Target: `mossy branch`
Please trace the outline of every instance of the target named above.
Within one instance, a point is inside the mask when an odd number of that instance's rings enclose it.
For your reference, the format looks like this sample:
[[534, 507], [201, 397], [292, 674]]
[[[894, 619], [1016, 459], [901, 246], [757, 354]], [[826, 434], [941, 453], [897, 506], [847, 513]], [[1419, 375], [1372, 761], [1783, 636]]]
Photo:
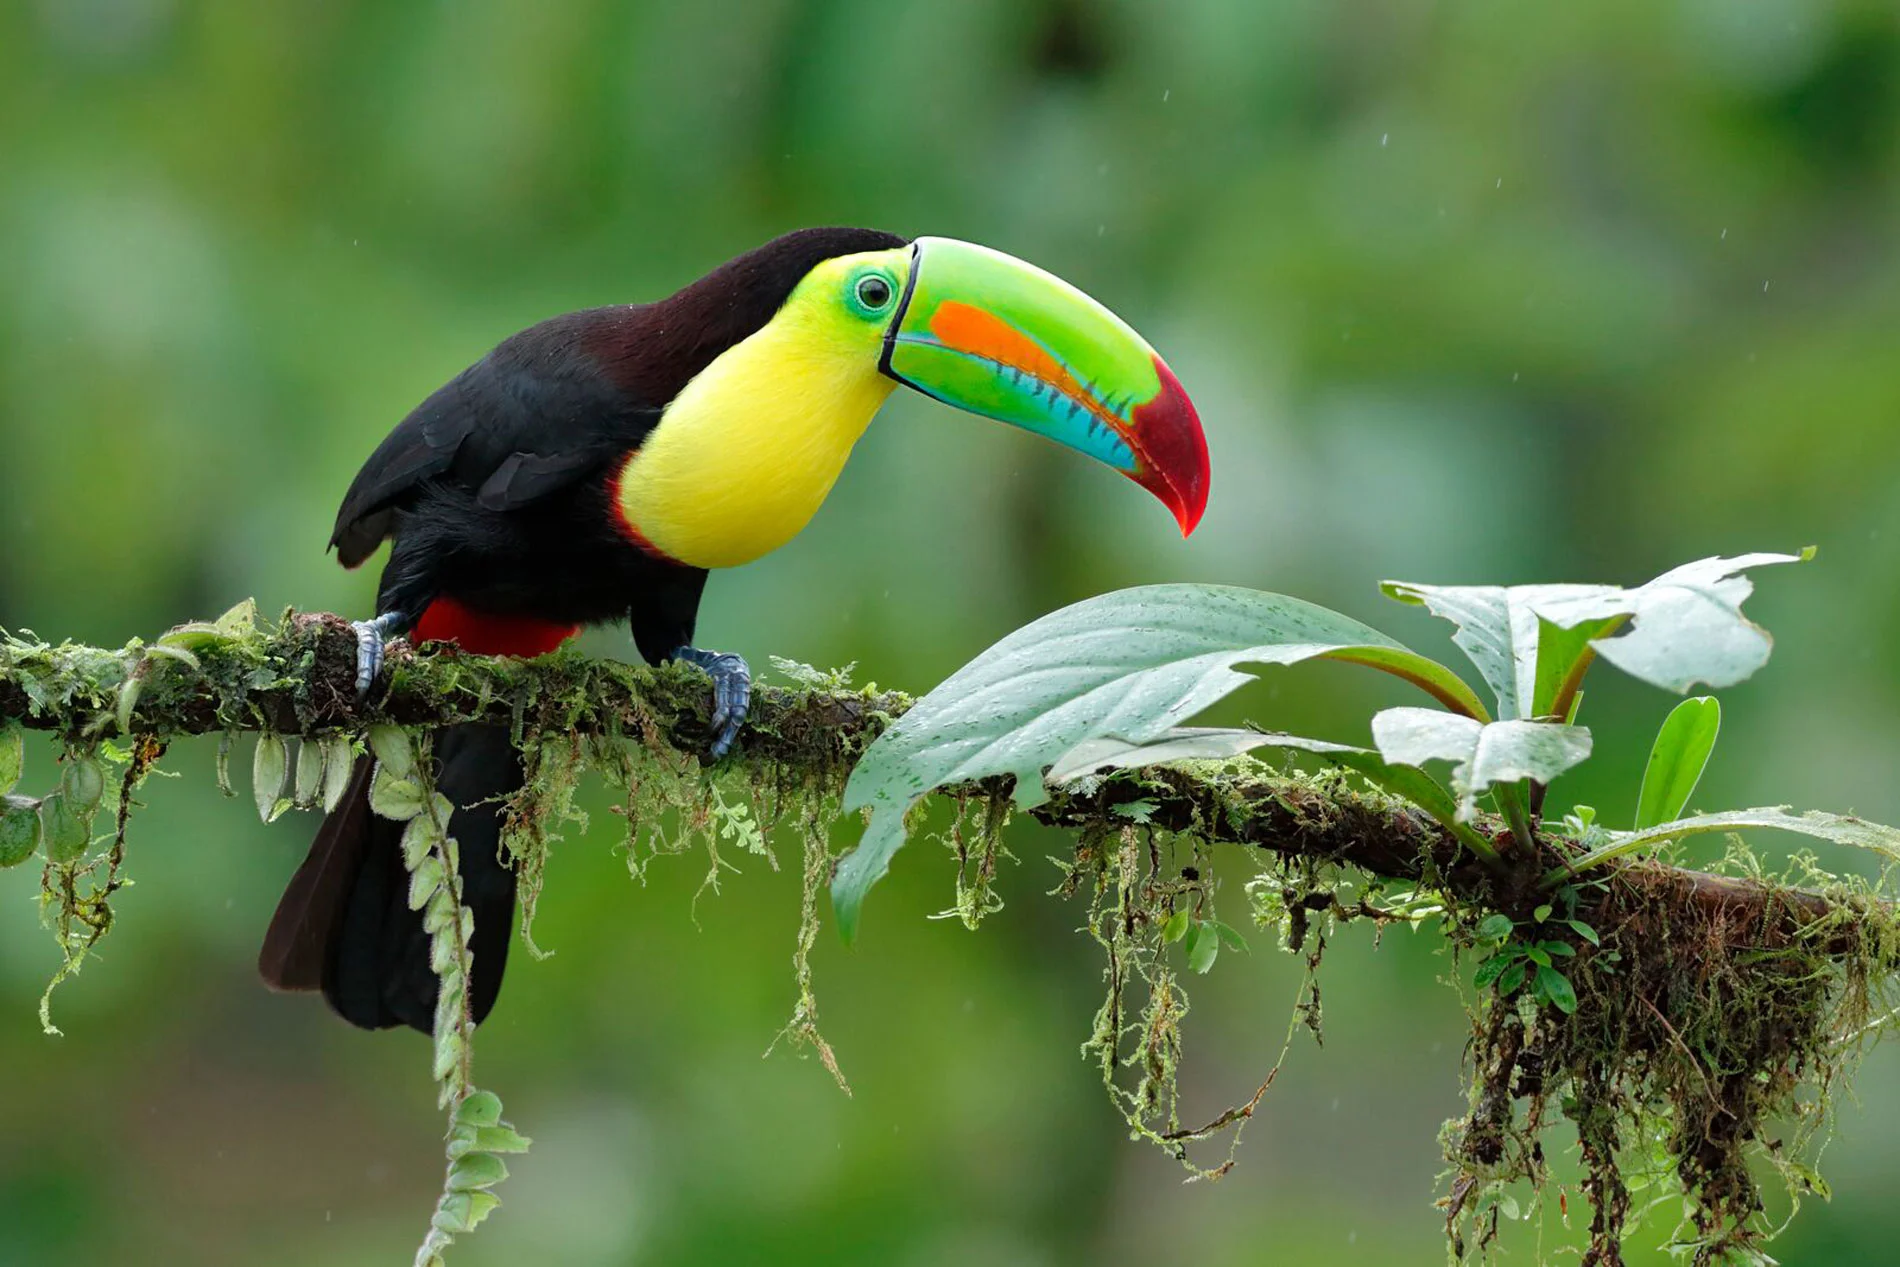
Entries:
[[[0, 639], [0, 719], [83, 743], [128, 733], [153, 737], [256, 731], [305, 736], [363, 732], [376, 723], [422, 728], [478, 720], [510, 725], [520, 732], [628, 737], [684, 755], [704, 752], [711, 697], [703, 675], [691, 668], [637, 666], [564, 651], [529, 663], [392, 644], [383, 680], [366, 702], [354, 692], [356, 639], [347, 621], [335, 615], [292, 612], [275, 628], [239, 628], [179, 644], [133, 642], [118, 650]], [[1055, 794], [1033, 814], [1044, 823], [1080, 831], [1126, 826], [1125, 807], [1136, 800], [1155, 826], [1310, 861], [1343, 864], [1373, 876], [1406, 881], [1430, 879], [1454, 897], [1506, 911], [1541, 901], [1532, 890], [1507, 894], [1438, 823], [1392, 798], [1258, 772], [1163, 768]], [[911, 701], [900, 692], [760, 687], [732, 761], [816, 776], [846, 768]], [[1606, 874], [1647, 903], [1691, 904], [1738, 927], [1774, 927], [1787, 936], [1823, 935], [1844, 949], [1859, 943], [1853, 912], [1826, 895], [1645, 862], [1610, 867]]]
[[[1752, 1161], [1775, 1165], [1796, 1199], [1819, 1181], [1799, 1158], [1825, 1117], [1828, 1089], [1871, 1035], [1895, 1022], [1891, 985], [1900, 975], [1900, 919], [1874, 886], [1837, 881], [1796, 858], [1795, 874], [1825, 893], [1767, 879], [1745, 852], [1720, 876], [1647, 861], [1609, 860], [1570, 889], [1553, 926], [1549, 876], [1566, 860], [1541, 836], [1500, 869], [1420, 810], [1338, 775], [1284, 775], [1251, 761], [1150, 768], [1066, 784], [1031, 812], [1076, 841], [1062, 892], [1089, 895], [1089, 931], [1107, 952], [1109, 993], [1087, 1044], [1129, 1126], [1205, 1176], [1186, 1146], [1243, 1127], [1278, 1067], [1250, 1098], [1199, 1129], [1180, 1124], [1174, 1079], [1187, 1000], [1170, 948], [1178, 941], [1190, 971], [1205, 971], [1232, 930], [1214, 917], [1203, 851], [1238, 846], [1274, 857], [1245, 888], [1255, 925], [1277, 927], [1308, 967], [1294, 1021], [1319, 1031], [1318, 967], [1331, 926], [1344, 920], [1403, 921], [1438, 913], [1454, 953], [1489, 950], [1564, 956], [1563, 992], [1543, 1008], [1474, 977], [1471, 1111], [1445, 1132], [1453, 1182], [1444, 1203], [1455, 1255], [1490, 1244], [1513, 1184], [1548, 1185], [1541, 1139], [1557, 1112], [1575, 1122], [1595, 1211], [1585, 1263], [1617, 1264], [1632, 1205], [1622, 1168], [1633, 1148], [1672, 1157], [1698, 1264], [1751, 1249], [1768, 1233]], [[45, 899], [54, 911], [69, 974], [108, 927], [130, 791], [175, 736], [260, 732], [255, 781], [261, 815], [318, 803], [364, 736], [391, 773], [390, 743], [443, 725], [476, 720], [509, 726], [531, 759], [530, 794], [510, 806], [509, 853], [522, 876], [524, 932], [553, 829], [582, 817], [570, 800], [583, 763], [626, 788], [630, 837], [676, 810], [684, 834], [705, 839], [717, 880], [719, 840], [765, 853], [762, 825], [780, 821], [805, 837], [803, 915], [796, 955], [800, 1001], [785, 1036], [814, 1048], [844, 1085], [818, 1029], [807, 961], [832, 860], [827, 835], [845, 773], [911, 700], [902, 694], [814, 685], [759, 689], [733, 757], [702, 770], [711, 698], [698, 669], [638, 667], [566, 651], [527, 663], [396, 644], [369, 700], [355, 697], [355, 633], [338, 616], [288, 613], [274, 628], [260, 628], [250, 606], [115, 650], [0, 636], [0, 738], [15, 724], [60, 736], [67, 750], [59, 791], [37, 801], [5, 797], [0, 846], [24, 860], [47, 821]], [[426, 1263], [493, 1209], [503, 1153], [524, 1149], [490, 1094], [469, 1092], [466, 1017], [438, 1016], [437, 1072], [455, 1109], [444, 1192], [418, 1260]], [[972, 925], [998, 903], [990, 888], [1012, 788], [997, 779], [945, 790], [958, 812], [947, 836], [960, 862], [956, 912]], [[415, 901], [435, 901], [440, 928], [453, 925], [454, 848], [440, 826], [404, 836]], [[105, 858], [86, 862], [92, 812], [104, 797], [100, 758], [124, 764], [117, 844]], [[466, 939], [436, 946], [445, 999], [459, 999]], [[430, 798], [423, 780], [378, 813], [413, 818]], [[293, 796], [285, 797], [287, 735], [303, 736]], [[1764, 1123], [1793, 1119], [1795, 1147], [1765, 1140]], [[1473, 826], [1503, 846], [1511, 827], [1486, 818]], [[18, 746], [0, 754], [10, 784]], [[1796, 1097], [1804, 1082], [1821, 1092], [1811, 1105]]]

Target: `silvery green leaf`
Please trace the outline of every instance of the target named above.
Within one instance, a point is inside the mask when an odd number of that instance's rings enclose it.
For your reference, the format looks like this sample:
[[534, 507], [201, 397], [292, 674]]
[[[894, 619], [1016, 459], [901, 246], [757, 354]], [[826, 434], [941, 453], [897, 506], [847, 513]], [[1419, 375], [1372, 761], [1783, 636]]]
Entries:
[[325, 760], [322, 743], [306, 737], [299, 744], [294, 785], [294, 802], [300, 809], [315, 806], [321, 793]]
[[443, 867], [439, 858], [431, 854], [422, 858], [411, 872], [408, 902], [410, 909], [420, 911], [441, 888], [444, 877]]
[[425, 814], [417, 814], [406, 822], [400, 843], [406, 869], [413, 871], [436, 844], [439, 832], [432, 818]]
[[259, 735], [255, 750], [253, 769], [254, 800], [261, 819], [270, 823], [284, 786], [288, 762], [286, 746], [282, 738], [273, 732], [265, 732]]
[[395, 821], [406, 822], [420, 813], [423, 805], [422, 789], [412, 780], [393, 774], [388, 767], [379, 766], [371, 783], [370, 802], [372, 809], [380, 816]]
[[1674, 569], [1637, 588], [1593, 587], [1596, 591], [1538, 604], [1539, 615], [1563, 628], [1623, 615], [1631, 618], [1627, 632], [1591, 643], [1604, 660], [1642, 680], [1684, 694], [1699, 682], [1719, 689], [1747, 679], [1767, 661], [1772, 645], [1769, 635], [1742, 615], [1741, 604], [1752, 592], [1752, 582], [1740, 573], [1753, 567], [1805, 561], [1813, 556], [1812, 550], [1798, 554], [1754, 553], [1731, 558], [1709, 557]]
[[401, 727], [379, 723], [368, 730], [369, 747], [383, 767], [397, 777], [406, 778], [412, 775], [415, 769], [415, 754], [413, 742], [407, 732]]
[[354, 770], [356, 756], [353, 745], [347, 736], [333, 735], [323, 739], [320, 744], [323, 757], [322, 807], [326, 813], [334, 812], [341, 802], [348, 789]]
[[1592, 745], [1587, 728], [1516, 720], [1485, 723], [1438, 710], [1403, 707], [1385, 710], [1373, 716], [1372, 729], [1376, 747], [1387, 762], [1417, 767], [1436, 759], [1453, 763], [1452, 788], [1459, 798], [1458, 817], [1467, 822], [1476, 814], [1475, 799], [1495, 784], [1531, 779], [1545, 784], [1588, 757]]
[[1336, 612], [1286, 596], [1222, 586], [1160, 585], [1121, 591], [1067, 607], [1008, 635], [914, 705], [874, 743], [851, 775], [844, 799], [845, 809], [872, 808], [872, 820], [858, 847], [840, 863], [832, 889], [841, 934], [851, 938], [863, 897], [904, 839], [903, 816], [916, 801], [938, 786], [997, 775], [1013, 776], [1017, 803], [1029, 808], [1047, 799], [1042, 772], [1090, 740], [1111, 739], [1142, 745], [1165, 736], [1181, 722], [1254, 679], [1236, 666], [1288, 664], [1325, 657], [1378, 668], [1411, 681], [1451, 706], [1485, 717], [1483, 705], [1456, 675], [1369, 627]]
[[1498, 719], [1525, 719], [1536, 716], [1549, 700], [1538, 701], [1539, 603], [1574, 597], [1580, 593], [1605, 588], [1579, 585], [1502, 586], [1437, 586], [1387, 580], [1380, 585], [1383, 592], [1396, 600], [1422, 606], [1457, 626], [1452, 640], [1464, 651], [1496, 696]]

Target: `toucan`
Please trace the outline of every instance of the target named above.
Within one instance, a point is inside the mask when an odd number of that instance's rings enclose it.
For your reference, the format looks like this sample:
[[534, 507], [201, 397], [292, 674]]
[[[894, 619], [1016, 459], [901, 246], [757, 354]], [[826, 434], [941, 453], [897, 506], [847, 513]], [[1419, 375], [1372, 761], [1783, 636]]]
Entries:
[[[643, 658], [697, 665], [711, 677], [711, 759], [723, 758], [738, 738], [751, 701], [751, 674], [741, 657], [694, 646], [695, 616], [709, 569], [745, 565], [786, 543], [814, 516], [882, 402], [899, 383], [961, 409], [1031, 430], [1112, 466], [1160, 498], [1187, 534], [1201, 518], [1208, 493], [1208, 453], [1198, 415], [1170, 368], [1132, 328], [1074, 286], [1009, 255], [964, 241], [838, 227], [795, 230], [731, 260], [659, 303], [595, 308], [550, 318], [508, 338], [417, 406], [370, 455], [343, 498], [330, 544], [352, 569], [390, 540], [373, 619], [358, 622], [358, 692], [372, 690], [390, 637], [455, 643], [466, 652], [527, 657], [550, 651], [584, 626], [625, 620]], [[273, 989], [320, 990], [336, 1013], [361, 1028], [431, 1028], [437, 989], [421, 914], [409, 909], [399, 825], [370, 812], [373, 759], [365, 755], [282, 896], [259, 956], [260, 974]], [[523, 766], [505, 727], [471, 724], [447, 728], [433, 742], [436, 788], [448, 797], [472, 931], [470, 1001], [478, 1023], [497, 999], [513, 924], [516, 880], [501, 842], [506, 800], [524, 784]]]

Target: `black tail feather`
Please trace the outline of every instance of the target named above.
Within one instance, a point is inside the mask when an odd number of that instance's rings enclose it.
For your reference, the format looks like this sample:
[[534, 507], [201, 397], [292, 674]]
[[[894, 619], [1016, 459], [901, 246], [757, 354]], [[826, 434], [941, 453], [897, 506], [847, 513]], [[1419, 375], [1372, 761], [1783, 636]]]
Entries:
[[[321, 990], [334, 1011], [354, 1025], [372, 1030], [405, 1024], [426, 1033], [432, 1029], [437, 987], [421, 913], [408, 908], [409, 883], [399, 848], [404, 825], [374, 816], [367, 803], [373, 764], [368, 757], [359, 760], [343, 802], [323, 821], [306, 859], [288, 885], [264, 941], [258, 964], [266, 984], [281, 990]], [[498, 801], [519, 788], [525, 775], [505, 727], [465, 725], [447, 728], [435, 737], [436, 787], [457, 807], [450, 819], [450, 834], [457, 840], [464, 901], [474, 917], [470, 1002], [475, 1021], [484, 1020], [499, 994], [513, 924], [516, 875], [503, 859], [500, 835], [506, 811]]]

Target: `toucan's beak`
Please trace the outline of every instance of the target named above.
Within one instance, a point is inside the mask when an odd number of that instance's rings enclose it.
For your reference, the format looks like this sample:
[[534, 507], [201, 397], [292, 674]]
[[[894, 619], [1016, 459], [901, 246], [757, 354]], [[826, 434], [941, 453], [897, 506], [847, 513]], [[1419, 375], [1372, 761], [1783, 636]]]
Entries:
[[1155, 494], [1175, 514], [1184, 534], [1192, 532], [1205, 508], [1209, 476], [1205, 439], [1196, 411], [1168, 366], [1134, 330], [1082, 291], [1024, 261], [975, 244], [925, 236], [915, 241], [907, 288], [885, 337], [880, 369], [900, 382], [962, 409], [1028, 429], [1111, 465]]

